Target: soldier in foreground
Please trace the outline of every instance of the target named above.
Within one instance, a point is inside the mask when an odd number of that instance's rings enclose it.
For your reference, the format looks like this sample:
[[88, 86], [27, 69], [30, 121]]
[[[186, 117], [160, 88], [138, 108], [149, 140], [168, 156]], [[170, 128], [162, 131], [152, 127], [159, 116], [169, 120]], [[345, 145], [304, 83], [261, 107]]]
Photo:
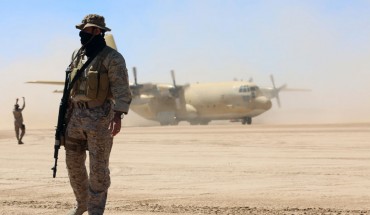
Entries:
[[[69, 81], [71, 85], [71, 93], [69, 98], [71, 107], [68, 111], [67, 116], [68, 126], [67, 124], [65, 139], [66, 161], [70, 182], [72, 188], [78, 205], [67, 214], [70, 215], [81, 215], [87, 210], [89, 214], [99, 215], [104, 213], [107, 197], [107, 193], [110, 183], [109, 159], [113, 141], [113, 137], [121, 131], [121, 121], [128, 112], [131, 101], [131, 96], [126, 65], [124, 58], [119, 52], [107, 46], [104, 37], [105, 32], [111, 30], [106, 26], [104, 17], [96, 14], [88, 14], [76, 28], [80, 30], [79, 34], [82, 47], [73, 53], [70, 67], [71, 71]], [[88, 150], [89, 159], [90, 163], [88, 176], [85, 164], [86, 156]]]
[[17, 140], [18, 140], [18, 144], [24, 144], [22, 141], [22, 139], [25, 133], [25, 125], [23, 124], [23, 120], [22, 111], [24, 110], [25, 106], [25, 99], [23, 96], [23, 104], [22, 108], [19, 108], [18, 100], [20, 100], [17, 97], [16, 102], [13, 110], [14, 120], [15, 132]]

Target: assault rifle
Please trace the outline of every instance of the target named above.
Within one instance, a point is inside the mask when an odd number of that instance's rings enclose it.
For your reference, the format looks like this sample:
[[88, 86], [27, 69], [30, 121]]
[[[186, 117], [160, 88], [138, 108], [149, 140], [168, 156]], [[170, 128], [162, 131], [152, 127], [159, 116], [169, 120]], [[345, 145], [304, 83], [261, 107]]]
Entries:
[[66, 119], [66, 114], [68, 107], [68, 102], [70, 95], [69, 83], [70, 81], [71, 67], [69, 66], [66, 71], [66, 75], [65, 80], [63, 94], [59, 107], [58, 121], [57, 124], [55, 135], [54, 156], [55, 161], [54, 166], [52, 169], [53, 171], [53, 178], [57, 177], [56, 176], [57, 168], [58, 153], [61, 145], [64, 144], [65, 138], [65, 132], [67, 124]]

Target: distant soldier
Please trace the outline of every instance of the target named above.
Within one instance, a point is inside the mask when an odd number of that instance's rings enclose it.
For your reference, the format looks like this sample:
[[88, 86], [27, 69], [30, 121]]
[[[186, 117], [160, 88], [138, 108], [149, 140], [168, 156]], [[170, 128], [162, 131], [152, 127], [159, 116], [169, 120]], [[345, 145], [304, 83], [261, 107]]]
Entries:
[[[14, 119], [15, 132], [18, 142], [18, 144], [23, 144], [22, 139], [25, 133], [25, 125], [23, 124], [23, 120], [22, 111], [24, 110], [25, 106], [25, 99], [23, 96], [23, 104], [22, 108], [19, 108], [18, 99], [19, 101], [18, 97], [16, 100], [16, 104], [14, 106], [13, 113], [15, 121]], [[20, 131], [22, 132], [19, 132]]]
[[[68, 213], [70, 215], [81, 215], [87, 210], [89, 214], [100, 215], [104, 213], [110, 181], [109, 160], [113, 142], [113, 136], [120, 132], [123, 115], [128, 113], [129, 108], [131, 101], [131, 94], [125, 60], [121, 54], [107, 45], [104, 38], [105, 32], [111, 30], [106, 26], [104, 17], [96, 14], [88, 14], [76, 28], [80, 30], [79, 34], [82, 47], [73, 53], [71, 66], [70, 83], [74, 83], [71, 92], [70, 102], [73, 109], [67, 114], [69, 117], [66, 132], [65, 148], [66, 152], [66, 163], [71, 186], [76, 198], [77, 206]], [[88, 150], [89, 162], [89, 175], [85, 165], [86, 157], [86, 150]], [[77, 77], [76, 82], [72, 81], [74, 77]]]

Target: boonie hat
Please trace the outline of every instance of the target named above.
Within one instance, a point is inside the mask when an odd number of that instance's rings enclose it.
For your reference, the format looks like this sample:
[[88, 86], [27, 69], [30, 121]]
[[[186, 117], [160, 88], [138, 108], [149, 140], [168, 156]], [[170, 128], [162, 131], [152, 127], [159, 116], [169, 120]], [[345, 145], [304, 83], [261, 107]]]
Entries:
[[106, 26], [104, 17], [96, 14], [89, 14], [85, 16], [81, 24], [77, 24], [76, 27], [78, 29], [82, 30], [87, 27], [97, 27], [103, 30], [107, 31], [111, 31], [111, 29], [107, 27]]

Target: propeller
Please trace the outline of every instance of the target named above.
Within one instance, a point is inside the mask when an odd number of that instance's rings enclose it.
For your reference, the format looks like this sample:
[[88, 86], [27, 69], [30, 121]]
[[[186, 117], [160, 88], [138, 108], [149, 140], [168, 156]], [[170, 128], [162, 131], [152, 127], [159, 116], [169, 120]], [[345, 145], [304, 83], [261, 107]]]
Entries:
[[174, 71], [175, 70], [171, 70], [171, 75], [173, 83], [173, 85], [176, 89], [176, 84]]
[[137, 74], [136, 67], [133, 67], [133, 68], [134, 82], [136, 86], [138, 85], [137, 82]]
[[180, 93], [183, 92], [183, 86], [177, 86], [176, 83], [175, 75], [174, 70], [171, 70], [171, 74], [173, 85], [173, 87], [169, 88], [169, 91], [171, 95], [175, 98], [176, 107], [178, 110], [185, 106], [185, 105], [184, 101], [180, 98]]
[[137, 74], [136, 67], [133, 67], [133, 68], [134, 84], [130, 86], [130, 88], [132, 92], [133, 96], [140, 96], [140, 91], [143, 86], [142, 84], [138, 84], [137, 79]]
[[133, 69], [134, 83], [130, 85], [130, 89], [133, 95], [134, 96], [138, 96], [142, 97], [143, 95], [147, 96], [152, 95], [159, 95], [158, 86], [159, 85], [151, 83], [147, 83], [139, 84], [137, 80], [137, 72], [136, 67], [133, 67]]
[[179, 92], [181, 89], [181, 87], [178, 87], [176, 84], [175, 75], [174, 70], [171, 70], [171, 74], [173, 85], [173, 87], [169, 89], [170, 92], [173, 97], [178, 98], [179, 98]]
[[277, 103], [279, 108], [280, 106], [281, 108], [281, 101], [280, 103], [279, 93], [282, 89], [286, 88], [286, 84], [283, 85], [278, 88], [276, 88], [276, 87], [273, 75], [270, 75], [270, 78], [272, 82], [273, 88], [272, 93], [271, 91], [272, 97], [276, 97]]

